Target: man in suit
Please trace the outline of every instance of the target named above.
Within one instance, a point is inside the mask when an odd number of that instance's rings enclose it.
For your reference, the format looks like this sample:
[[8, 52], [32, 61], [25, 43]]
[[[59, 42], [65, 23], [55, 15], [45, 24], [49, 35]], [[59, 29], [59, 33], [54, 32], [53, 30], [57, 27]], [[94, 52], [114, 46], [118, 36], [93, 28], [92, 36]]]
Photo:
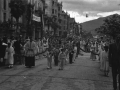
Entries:
[[[115, 38], [115, 42], [111, 44], [110, 43], [109, 50], [109, 62], [112, 69], [112, 74], [113, 82], [113, 86], [114, 90], [117, 90], [117, 80], [119, 83], [119, 90], [120, 90], [120, 75], [119, 76], [120, 72], [120, 36]], [[117, 78], [117, 74], [119, 77], [119, 78]]]

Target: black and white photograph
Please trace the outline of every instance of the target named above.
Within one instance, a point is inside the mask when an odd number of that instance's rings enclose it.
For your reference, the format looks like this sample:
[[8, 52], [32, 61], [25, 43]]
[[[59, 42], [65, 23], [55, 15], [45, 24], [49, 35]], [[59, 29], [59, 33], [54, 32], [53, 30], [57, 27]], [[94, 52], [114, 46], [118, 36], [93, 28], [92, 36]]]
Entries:
[[0, 90], [120, 90], [120, 0], [0, 0]]

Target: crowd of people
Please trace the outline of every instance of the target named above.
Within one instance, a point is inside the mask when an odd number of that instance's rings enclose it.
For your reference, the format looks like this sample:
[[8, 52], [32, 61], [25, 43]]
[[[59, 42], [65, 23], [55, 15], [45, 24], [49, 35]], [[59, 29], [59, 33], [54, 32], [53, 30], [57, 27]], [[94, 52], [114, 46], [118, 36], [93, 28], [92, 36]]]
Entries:
[[[79, 54], [82, 55], [84, 55], [80, 52], [82, 51], [91, 53], [90, 58], [90, 59], [94, 61], [97, 59], [100, 63], [100, 70], [104, 72], [103, 73], [107, 78], [109, 75], [109, 71], [111, 66], [112, 68], [113, 84], [114, 90], [116, 90], [117, 86], [117, 75], [119, 75], [120, 74], [119, 65], [120, 67], [119, 63], [120, 43], [120, 37], [119, 39], [117, 38], [112, 41], [108, 39], [104, 40], [83, 40], [79, 39], [75, 40], [70, 40], [66, 41], [61, 39], [59, 40], [55, 40], [55, 38], [50, 40], [45, 38], [41, 39], [33, 40], [32, 37], [30, 37], [26, 39], [22, 39], [21, 37], [17, 38], [11, 37], [13, 38], [9, 38], [3, 37], [0, 41], [0, 66], [5, 66], [9, 68], [11, 68], [16, 64], [22, 64], [29, 68], [34, 67], [35, 65], [36, 58], [37, 56], [38, 60], [42, 53], [47, 59], [47, 69], [52, 69], [53, 65], [51, 64], [53, 63], [52, 61], [54, 60], [54, 66], [58, 66], [59, 71], [60, 70], [63, 70], [65, 65], [69, 63], [70, 64], [74, 63]], [[119, 80], [120, 82], [120, 78], [119, 76]]]
[[109, 44], [112, 42], [108, 42], [108, 40], [104, 41], [96, 42], [98, 41], [91, 42], [91, 44], [90, 48], [91, 46], [90, 50], [91, 52], [90, 59], [94, 61], [97, 60], [100, 62], [100, 70], [103, 71], [105, 76], [108, 77], [109, 67], [108, 53], [109, 49]]
[[54, 62], [55, 66], [59, 66], [59, 69], [62, 70], [65, 64], [69, 61], [70, 64], [72, 64], [75, 60], [79, 52], [79, 50], [78, 50], [80, 46], [79, 44], [80, 44], [79, 42], [71, 41], [64, 41], [60, 40], [58, 43], [60, 45], [55, 45], [57, 44], [57, 39], [55, 44], [49, 44], [53, 42], [49, 42], [51, 41], [45, 38], [36, 40], [31, 39], [33, 38], [31, 37], [29, 37], [25, 39], [22, 39], [22, 37], [15, 38], [13, 37], [10, 38], [4, 37], [0, 39], [0, 50], [1, 48], [0, 55], [0, 66], [4, 66], [8, 68], [12, 68], [14, 64], [15, 65], [24, 65], [29, 68], [35, 66], [35, 61], [37, 57], [38, 60], [43, 52], [44, 54], [44, 55], [47, 59], [47, 67], [48, 69], [52, 68], [52, 59], [54, 59]]
[[120, 36], [116, 36], [116, 37], [112, 39], [109, 39], [98, 41], [95, 40], [88, 42], [87, 46], [85, 43], [84, 46], [85, 49], [84, 50], [91, 52], [90, 59], [94, 61], [96, 61], [96, 60], [100, 62], [100, 71], [102, 71], [104, 76], [107, 77], [109, 77], [110, 67], [111, 67], [113, 82], [113, 86], [114, 90], [117, 90], [118, 86], [117, 88], [117, 83], [119, 83], [119, 90], [120, 90]]
[[61, 47], [57, 47], [52, 49], [48, 48], [47, 51], [46, 55], [47, 59], [47, 69], [51, 69], [52, 67], [52, 59], [54, 59], [54, 65], [59, 67], [59, 70], [63, 70], [64, 69], [64, 65], [68, 64], [67, 63], [68, 61], [70, 65], [71, 64], [74, 63], [79, 53], [77, 50], [78, 50], [78, 48], [77, 43], [79, 43], [79, 42], [73, 43], [73, 40], [72, 42], [68, 42], [67, 45], [68, 46], [62, 45]]
[[8, 37], [3, 37], [2, 39], [1, 37], [0, 44], [0, 66], [5, 66], [9, 68], [12, 68], [14, 64], [15, 65], [24, 65], [28, 67], [36, 66], [35, 65], [35, 60], [36, 54], [38, 58], [40, 57], [40, 53], [45, 52], [45, 51], [48, 46], [47, 40], [44, 37], [41, 41], [41, 39], [33, 40], [32, 37], [27, 37], [29, 38], [24, 39], [21, 37], [13, 38], [15, 37], [6, 38]]

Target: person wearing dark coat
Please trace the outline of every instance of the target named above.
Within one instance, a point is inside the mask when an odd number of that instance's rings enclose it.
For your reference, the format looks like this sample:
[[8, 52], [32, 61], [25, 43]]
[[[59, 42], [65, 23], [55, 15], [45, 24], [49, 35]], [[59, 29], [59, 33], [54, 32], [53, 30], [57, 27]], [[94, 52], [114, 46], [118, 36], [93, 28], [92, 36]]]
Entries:
[[76, 45], [77, 47], [77, 58], [80, 53], [80, 41], [78, 41]]
[[73, 57], [74, 51], [72, 49], [69, 53], [69, 63], [72, 64], [73, 63], [72, 60], [73, 62]]
[[56, 48], [54, 52], [54, 62], [55, 66], [58, 66], [58, 61], [59, 49]]
[[3, 59], [2, 56], [2, 40], [0, 38], [0, 66], [2, 66]]
[[13, 64], [21, 64], [21, 55], [20, 57], [21, 53], [21, 42], [18, 38], [14, 43], [15, 56], [15, 63]]
[[0, 53], [1, 51], [1, 56], [2, 62], [1, 66], [5, 66], [5, 64], [6, 60], [4, 59], [7, 46], [7, 37], [3, 37], [1, 48]]
[[[110, 44], [109, 47], [109, 59], [110, 65], [112, 69], [112, 74], [113, 82], [113, 86], [114, 90], [117, 90], [117, 80], [119, 83], [119, 90], [120, 90], [120, 45], [119, 41], [120, 43], [120, 38], [116, 38], [114, 43]], [[118, 79], [117, 77], [118, 75]]]

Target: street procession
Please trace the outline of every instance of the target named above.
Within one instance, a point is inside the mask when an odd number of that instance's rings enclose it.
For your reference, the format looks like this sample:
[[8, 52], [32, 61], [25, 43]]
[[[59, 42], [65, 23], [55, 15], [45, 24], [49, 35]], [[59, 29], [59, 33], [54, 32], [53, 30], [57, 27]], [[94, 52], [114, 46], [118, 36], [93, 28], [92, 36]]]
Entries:
[[[89, 0], [83, 1], [85, 0], [72, 1], [68, 0], [0, 0], [0, 90], [120, 90], [120, 45], [120, 17], [119, 13], [112, 14], [105, 16], [100, 12], [96, 14], [98, 16], [94, 16], [97, 11], [89, 11], [91, 7], [92, 10], [96, 9], [92, 7], [91, 4], [96, 5], [101, 2]], [[76, 12], [70, 11], [70, 9], [67, 10], [67, 6], [72, 9], [72, 5], [75, 3], [79, 3], [81, 6], [81, 10], [78, 14], [76, 7], [74, 6]], [[81, 3], [90, 7], [84, 7]], [[113, 3], [110, 1], [106, 0], [106, 2]], [[106, 12], [103, 14], [107, 15]], [[100, 6], [103, 10], [102, 6]], [[107, 8], [110, 6], [106, 6]]]

